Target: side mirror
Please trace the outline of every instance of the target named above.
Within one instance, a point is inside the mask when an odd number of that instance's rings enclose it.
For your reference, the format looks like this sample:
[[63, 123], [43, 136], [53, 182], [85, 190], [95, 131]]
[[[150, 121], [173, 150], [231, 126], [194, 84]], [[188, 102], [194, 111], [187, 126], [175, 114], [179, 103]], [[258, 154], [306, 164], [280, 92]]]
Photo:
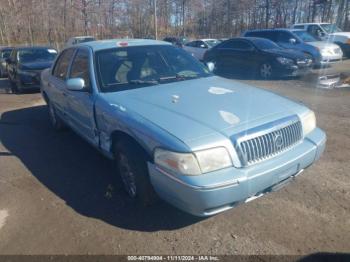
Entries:
[[293, 45], [297, 43], [296, 39], [292, 38], [290, 40], [289, 38], [289, 43]]
[[67, 89], [73, 91], [83, 91], [85, 88], [85, 83], [84, 79], [80, 78], [70, 78], [72, 79], [68, 79], [66, 83]]
[[212, 72], [215, 70], [215, 64], [212, 62], [207, 62], [206, 65], [209, 71]]

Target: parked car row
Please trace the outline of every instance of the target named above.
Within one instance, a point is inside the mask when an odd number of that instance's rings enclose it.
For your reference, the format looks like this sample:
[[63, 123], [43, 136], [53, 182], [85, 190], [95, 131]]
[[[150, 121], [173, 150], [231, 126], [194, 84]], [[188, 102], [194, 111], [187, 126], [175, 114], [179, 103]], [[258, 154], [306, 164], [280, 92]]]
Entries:
[[333, 64], [342, 60], [344, 55], [350, 57], [350, 33], [342, 31], [334, 25], [326, 23], [309, 23], [293, 25], [291, 29], [269, 29], [249, 30], [243, 33], [241, 38], [215, 40], [217, 39], [200, 39], [189, 42], [180, 46], [185, 50], [204, 63], [211, 62], [221, 71], [234, 72], [239, 74], [248, 70], [254, 75], [265, 79], [274, 77], [291, 76], [296, 76], [305, 74], [312, 68], [319, 68]]

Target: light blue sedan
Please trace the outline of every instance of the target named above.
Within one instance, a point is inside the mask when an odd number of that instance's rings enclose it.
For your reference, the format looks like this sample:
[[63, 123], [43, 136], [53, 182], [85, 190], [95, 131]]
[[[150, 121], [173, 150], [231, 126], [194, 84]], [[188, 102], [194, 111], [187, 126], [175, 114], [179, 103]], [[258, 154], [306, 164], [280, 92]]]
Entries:
[[208, 69], [185, 51], [161, 41], [136, 40], [110, 40], [85, 43], [70, 47], [62, 51], [51, 69], [45, 70], [41, 76], [41, 93], [48, 105], [50, 119], [54, 128], [58, 130], [67, 125], [117, 164], [116, 175], [120, 173], [126, 193], [137, 202], [149, 205], [158, 197], [187, 212], [199, 216], [210, 216], [279, 189], [316, 161], [324, 151], [326, 134], [316, 126], [315, 114], [307, 107], [270, 92], [234, 81], [212, 75]]

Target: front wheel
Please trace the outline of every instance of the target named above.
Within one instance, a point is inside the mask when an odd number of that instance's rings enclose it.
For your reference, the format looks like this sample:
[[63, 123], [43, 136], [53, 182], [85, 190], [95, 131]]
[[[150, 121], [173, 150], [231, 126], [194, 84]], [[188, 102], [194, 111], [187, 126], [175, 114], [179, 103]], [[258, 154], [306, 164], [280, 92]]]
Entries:
[[271, 79], [273, 76], [273, 68], [271, 64], [267, 62], [266, 62], [262, 64], [261, 64], [258, 70], [259, 70], [259, 74], [260, 78], [265, 79]]
[[115, 143], [114, 148], [116, 162], [117, 166], [117, 170], [120, 176], [123, 183], [123, 187], [130, 198], [136, 202], [145, 206], [152, 205], [157, 198], [149, 179], [147, 164], [147, 160], [148, 158], [145, 152], [135, 143], [129, 139], [120, 139]]

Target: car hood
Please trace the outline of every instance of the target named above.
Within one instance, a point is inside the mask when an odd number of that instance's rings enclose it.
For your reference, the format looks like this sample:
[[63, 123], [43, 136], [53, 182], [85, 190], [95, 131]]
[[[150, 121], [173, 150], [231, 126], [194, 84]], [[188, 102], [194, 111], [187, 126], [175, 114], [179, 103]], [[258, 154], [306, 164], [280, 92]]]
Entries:
[[185, 142], [218, 132], [227, 137], [229, 137], [235, 133], [287, 116], [302, 113], [303, 106], [273, 93], [262, 89], [252, 87], [235, 81], [213, 76], [214, 77], [203, 78], [147, 87], [125, 91], [110, 93], [105, 93], [102, 95], [108, 103], [116, 108], [123, 108], [123, 111], [131, 111], [140, 115], [145, 119], [152, 122], [181, 140]]
[[336, 33], [331, 33], [330, 36], [332, 35], [341, 36], [347, 36], [345, 37], [350, 38], [350, 32], [334, 32]]
[[23, 70], [42, 70], [51, 67], [53, 61], [40, 61], [40, 62], [22, 63], [20, 64], [20, 68]]
[[302, 52], [291, 49], [270, 49], [268, 50], [264, 50], [264, 52], [278, 56], [281, 56], [294, 59], [306, 59], [305, 54], [302, 53]]
[[327, 49], [329, 48], [334, 49], [340, 47], [337, 45], [332, 43], [321, 41], [315, 41], [313, 42], [307, 42], [307, 43], [320, 49]]

